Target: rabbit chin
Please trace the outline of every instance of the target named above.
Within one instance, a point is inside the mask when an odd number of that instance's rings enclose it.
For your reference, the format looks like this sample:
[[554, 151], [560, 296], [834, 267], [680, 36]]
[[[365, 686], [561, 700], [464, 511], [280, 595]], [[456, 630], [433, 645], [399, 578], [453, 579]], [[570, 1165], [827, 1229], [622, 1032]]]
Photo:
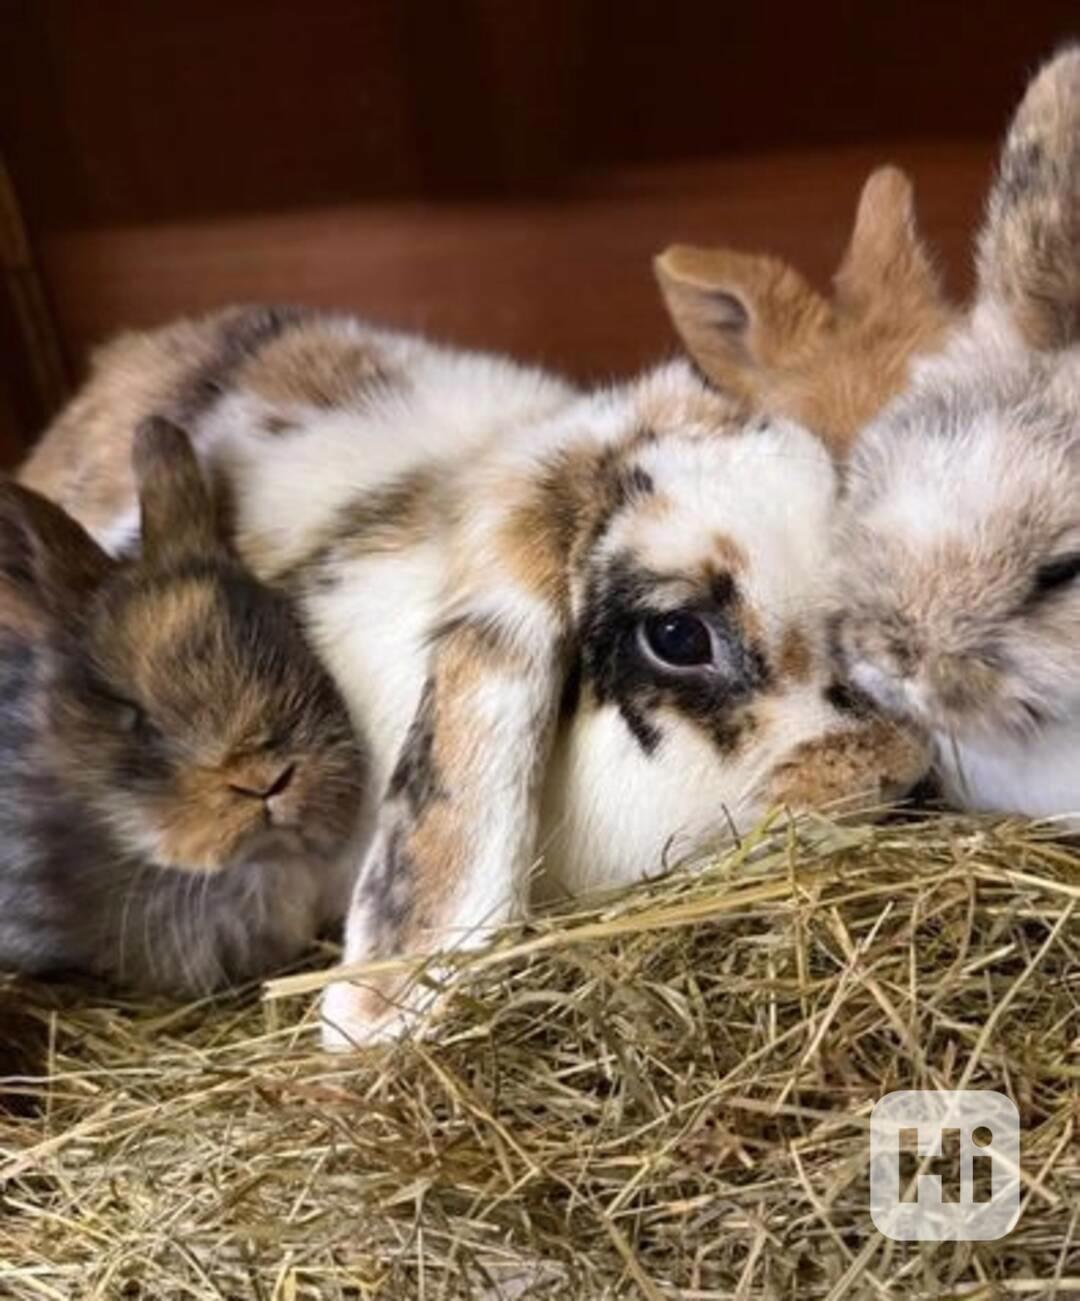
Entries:
[[940, 735], [936, 737], [937, 761], [947, 799], [958, 806], [978, 811], [1016, 814], [1039, 818], [1053, 818], [1069, 831], [1080, 830], [1080, 718], [1045, 723], [1032, 738], [1000, 733], [961, 739]]
[[294, 860], [306, 852], [304, 843], [296, 828], [269, 826], [257, 816], [230, 819], [232, 825], [207, 826], [202, 820], [189, 824], [179, 823], [170, 830], [163, 830], [160, 819], [126, 810], [112, 810], [110, 819], [114, 830], [133, 853], [158, 868], [200, 875], [212, 875], [262, 862], [278, 864]]

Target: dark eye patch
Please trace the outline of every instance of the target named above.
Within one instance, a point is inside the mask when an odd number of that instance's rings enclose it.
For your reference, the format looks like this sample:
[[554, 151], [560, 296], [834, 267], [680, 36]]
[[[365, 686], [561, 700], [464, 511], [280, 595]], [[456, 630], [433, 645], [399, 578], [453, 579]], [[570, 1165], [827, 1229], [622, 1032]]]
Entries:
[[650, 607], [662, 578], [636, 565], [630, 555], [622, 553], [591, 569], [581, 628], [581, 683], [589, 685], [598, 705], [614, 704], [645, 754], [655, 753], [665, 736], [656, 712], [665, 705], [701, 727], [722, 753], [729, 755], [755, 723], [746, 707], [755, 692], [768, 685], [769, 669], [763, 654], [739, 626], [736, 610], [708, 605], [660, 612]]
[[1036, 571], [1033, 587], [1029, 599], [1036, 600], [1062, 590], [1073, 583], [1080, 575], [1080, 550], [1057, 557], [1040, 565]]

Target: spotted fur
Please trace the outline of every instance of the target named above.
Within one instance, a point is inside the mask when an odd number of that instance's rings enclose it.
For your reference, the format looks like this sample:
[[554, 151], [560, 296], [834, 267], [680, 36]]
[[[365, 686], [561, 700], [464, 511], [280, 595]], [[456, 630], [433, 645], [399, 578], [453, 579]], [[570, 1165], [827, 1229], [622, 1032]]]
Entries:
[[1080, 49], [1073, 46], [1049, 62], [1031, 82], [1009, 130], [978, 245], [979, 277], [974, 309], [944, 350], [916, 365], [911, 388], [866, 429], [855, 450], [838, 552], [847, 559], [840, 580], [846, 603], [840, 627], [840, 650], [853, 678], [880, 703], [935, 728], [946, 788], [952, 799], [971, 807], [1064, 817], [1080, 823]]
[[[834, 702], [825, 613], [829, 603], [828, 521], [836, 495], [836, 472], [821, 442], [783, 418], [747, 417], [735, 402], [702, 383], [683, 362], [629, 384], [582, 395], [544, 373], [372, 329], [348, 318], [309, 316], [266, 344], [263, 362], [290, 337], [297, 352], [338, 356], [343, 340], [378, 358], [381, 378], [327, 395], [250, 383], [260, 358], [253, 355], [196, 420], [193, 436], [208, 466], [231, 491], [238, 549], [262, 578], [287, 586], [372, 749], [372, 785], [383, 795], [373, 835], [363, 855], [347, 927], [346, 957], [353, 962], [471, 942], [526, 909], [533, 897], [626, 883], [754, 824], [774, 803], [802, 806], [808, 793], [876, 804], [914, 782], [926, 764], [918, 734], [854, 714]], [[336, 982], [323, 1005], [330, 1042], [358, 1041], [389, 1034], [409, 1023], [419, 997], [385, 974], [371, 985]], [[675, 609], [706, 622], [717, 663], [693, 675], [668, 672], [646, 657], [641, 622]], [[808, 771], [824, 771], [843, 753], [843, 778], [812, 781]], [[158, 401], [184, 386], [171, 376]], [[891, 752], [880, 742], [882, 728], [897, 739]]]

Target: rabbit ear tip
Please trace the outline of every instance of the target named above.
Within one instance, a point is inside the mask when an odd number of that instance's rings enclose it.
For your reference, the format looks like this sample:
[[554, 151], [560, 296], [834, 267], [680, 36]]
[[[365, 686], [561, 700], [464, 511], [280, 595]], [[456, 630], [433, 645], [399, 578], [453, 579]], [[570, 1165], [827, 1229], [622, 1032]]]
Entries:
[[914, 193], [914, 186], [909, 174], [895, 164], [883, 164], [870, 173], [863, 186], [861, 196], [864, 201], [868, 199], [890, 201], [898, 204], [909, 203]]
[[1041, 352], [1073, 345], [1080, 336], [1080, 224], [1075, 220], [1077, 192], [1080, 188], [1080, 44], [1073, 42], [1047, 61], [1029, 82], [1005, 137], [977, 246], [979, 297], [1002, 307], [1025, 343]]

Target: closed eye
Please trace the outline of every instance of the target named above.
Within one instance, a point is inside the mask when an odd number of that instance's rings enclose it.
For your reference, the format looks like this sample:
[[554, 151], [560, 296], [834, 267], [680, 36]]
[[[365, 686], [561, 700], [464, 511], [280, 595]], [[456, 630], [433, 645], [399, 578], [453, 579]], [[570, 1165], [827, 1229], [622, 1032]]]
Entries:
[[155, 735], [156, 731], [142, 707], [129, 699], [114, 693], [96, 682], [89, 684], [90, 693], [100, 706], [104, 706], [116, 720], [120, 730], [142, 736]]
[[1044, 597], [1060, 591], [1073, 584], [1080, 575], [1080, 550], [1057, 557], [1040, 565], [1036, 572], [1033, 587], [1028, 600], [1037, 601]]
[[141, 707], [130, 701], [116, 696], [107, 695], [102, 698], [114, 712], [123, 730], [134, 733], [142, 731], [146, 726], [146, 716]]

